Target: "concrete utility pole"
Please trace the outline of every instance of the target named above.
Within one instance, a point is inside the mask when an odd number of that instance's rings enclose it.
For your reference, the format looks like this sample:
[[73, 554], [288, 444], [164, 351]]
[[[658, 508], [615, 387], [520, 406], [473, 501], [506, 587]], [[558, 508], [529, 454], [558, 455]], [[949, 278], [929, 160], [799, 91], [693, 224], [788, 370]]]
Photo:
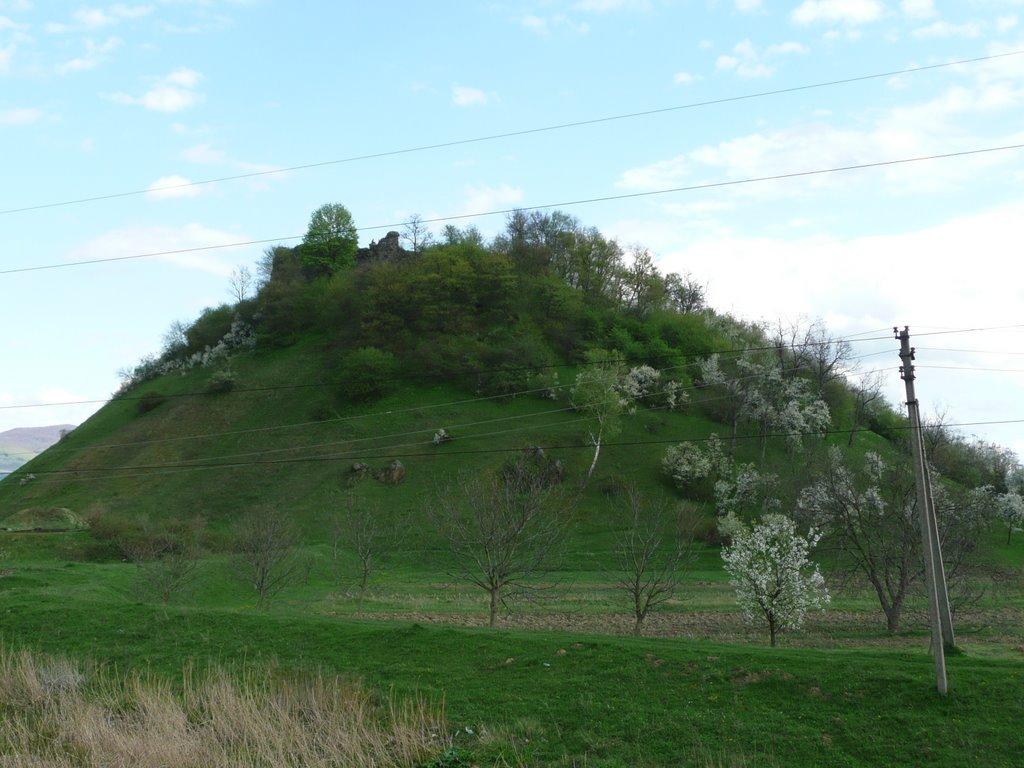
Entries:
[[944, 696], [948, 690], [944, 652], [954, 646], [953, 626], [936, 516], [923, 435], [919, 404], [915, 392], [915, 369], [913, 363], [916, 354], [910, 345], [909, 327], [900, 331], [894, 327], [894, 334], [901, 344], [901, 376], [905, 383], [912, 449], [917, 487], [917, 503], [919, 514], [932, 640], [931, 644], [935, 663], [937, 690]]

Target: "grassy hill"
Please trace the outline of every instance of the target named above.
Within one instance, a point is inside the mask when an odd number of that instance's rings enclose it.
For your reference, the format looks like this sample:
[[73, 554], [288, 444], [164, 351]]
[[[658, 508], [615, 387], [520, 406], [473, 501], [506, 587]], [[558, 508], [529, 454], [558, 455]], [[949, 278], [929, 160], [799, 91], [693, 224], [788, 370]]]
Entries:
[[[660, 467], [669, 444], [730, 433], [720, 390], [696, 384], [698, 360], [715, 350], [767, 345], [765, 334], [735, 321], [681, 305], [670, 276], [587, 262], [611, 246], [594, 232], [537, 219], [487, 248], [456, 232], [443, 247], [321, 274], [323, 258], [305, 262], [301, 249], [273, 249], [267, 282], [254, 300], [210, 310], [171, 341], [160, 358], [144, 362], [121, 394], [63, 440], [0, 485], [0, 519], [27, 509], [64, 508], [93, 523], [91, 531], [2, 534], [7, 573], [0, 586], [3, 642], [177, 674], [184, 662], [271, 663], [295, 670], [321, 667], [366, 678], [376, 689], [444, 696], [466, 757], [482, 764], [639, 765], [907, 765], [919, 763], [1011, 765], [1021, 749], [1024, 593], [1019, 579], [1024, 546], [993, 526], [978, 549], [1006, 575], [957, 620], [963, 653], [951, 659], [954, 696], [941, 702], [931, 695], [923, 605], [914, 593], [900, 633], [888, 637], [875, 597], [862, 583], [834, 584], [834, 603], [776, 650], [767, 650], [761, 633], [744, 625], [722, 565], [709, 494], [679, 494]], [[450, 483], [462, 475], [482, 476], [536, 444], [565, 466], [565, 488], [579, 489], [567, 538], [542, 603], [516, 603], [499, 632], [486, 632], [485, 594], [452, 576], [450, 556], [430, 514]], [[632, 639], [628, 605], [613, 584], [614, 546], [629, 522], [625, 490], [687, 504], [700, 519], [694, 562], [677, 595], [647, 625], [651, 639]], [[593, 453], [588, 436], [592, 413], [571, 406], [568, 387], [594, 351], [657, 366], [688, 392], [691, 401], [678, 411], [643, 404], [621, 417], [621, 431], [606, 442], [592, 480], [582, 484]], [[855, 458], [870, 450], [895, 459], [904, 453], [897, 414], [883, 408], [850, 440], [855, 392], [839, 378], [825, 389], [834, 430], [794, 453], [783, 438], [739, 440], [736, 459], [780, 475], [783, 503], [791, 503], [815, 462], [830, 445]], [[244, 513], [261, 506], [281, 510], [299, 526], [303, 576], [260, 610], [233, 554], [233, 526]], [[134, 530], [200, 524], [203, 553], [189, 588], [163, 606], [119, 542]], [[371, 505], [402, 540], [379, 563], [364, 601], [355, 600], [355, 553], [334, 547], [334, 523], [348, 504]], [[958, 464], [943, 468], [954, 483], [983, 479], [978, 465], [956, 453]], [[396, 458], [405, 466], [404, 481], [391, 485], [372, 477]], [[620, 270], [616, 279], [592, 277], [597, 267]], [[454, 439], [434, 444], [441, 427]], [[368, 464], [369, 473], [353, 474], [355, 462]]]

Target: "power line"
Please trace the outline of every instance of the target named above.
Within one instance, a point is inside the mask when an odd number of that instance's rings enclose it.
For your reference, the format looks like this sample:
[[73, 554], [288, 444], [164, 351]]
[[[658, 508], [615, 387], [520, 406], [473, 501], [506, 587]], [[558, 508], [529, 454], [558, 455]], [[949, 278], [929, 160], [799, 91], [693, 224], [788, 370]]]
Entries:
[[[1023, 144], [1017, 144], [986, 147], [945, 153], [877, 161], [841, 166], [698, 184], [648, 191], [593, 197], [538, 205], [499, 209], [483, 212], [442, 216], [420, 220], [419, 224], [432, 224], [529, 211], [533, 211], [693, 191], [724, 188], [749, 184], [809, 177], [828, 174], [902, 165], [919, 162], [965, 157], [1022, 149]], [[170, 255], [175, 255], [301, 239], [305, 235], [291, 235], [279, 237], [128, 255], [23, 267], [0, 270], [0, 275], [12, 274], [124, 261]], [[409, 225], [409, 220], [369, 226], [357, 227], [357, 231], [393, 229]]]
[[[359, 459], [404, 458], [434, 458], [444, 455], [472, 455], [521, 452], [523, 447], [510, 448], [456, 449], [442, 449], [436, 452], [402, 453], [385, 453], [370, 455], [366, 453], [347, 453], [273, 459], [261, 461], [231, 462], [200, 465], [137, 465], [125, 469], [154, 470], [131, 475], [87, 474], [101, 472], [116, 472], [119, 468], [99, 469], [80, 469], [40, 470], [33, 475], [58, 475], [83, 474], [86, 480], [142, 476], [187, 471], [296, 464], [303, 463]], [[631, 447], [647, 445], [660, 445], [684, 442], [707, 442], [712, 436], [694, 437], [688, 435], [665, 439], [603, 442], [601, 447]], [[736, 440], [755, 440], [771, 438], [822, 436], [822, 431], [791, 431], [761, 434], [736, 435]], [[1023, 418], [953, 423], [944, 425], [948, 427], [986, 426], [1024, 423]], [[545, 450], [594, 449], [593, 443], [543, 445]], [[829, 430], [828, 435], [838, 435], [865, 431], [858, 429]], [[887, 428], [892, 431], [905, 431], [913, 428], [908, 425], [897, 425]], [[714, 433], [714, 438], [723, 439], [718, 434]]]
[[1024, 369], [1018, 368], [997, 368], [989, 367], [967, 366], [931, 365], [914, 365], [918, 368], [945, 370], [967, 371], [978, 372], [992, 372], [1015, 373], [1024, 373]]
[[279, 168], [275, 168], [202, 180], [34, 205], [0, 210], [0, 215], [5, 215], [136, 196], [154, 192], [160, 192], [324, 167], [466, 145], [638, 118], [798, 92], [898, 76], [1000, 59], [1024, 54], [1024, 49], [1007, 52], [838, 79], [694, 102], [678, 105], [498, 133], [469, 138], [415, 146]]
[[[457, 424], [435, 424], [434, 426], [390, 434], [368, 436], [301, 445], [250, 451], [184, 460], [186, 462], [198, 462], [216, 459], [241, 458], [245, 457], [339, 446], [398, 437], [404, 437], [434, 431], [438, 426], [454, 430], [480, 425], [582, 410], [602, 403], [593, 403], [575, 404], [559, 408], [487, 419]], [[751, 374], [727, 380], [724, 384], [730, 384], [751, 379], [766, 378], [777, 373], [782, 375], [804, 370], [801, 366], [762, 374]], [[727, 399], [732, 395], [724, 395], [685, 402], [686, 407], [701, 406]], [[381, 450], [425, 444], [420, 442], [387, 446], [370, 446], [372, 450]], [[851, 372], [851, 375], [866, 375], [892, 369], [885, 368], [859, 372]], [[679, 388], [675, 392], [686, 392], [703, 388], [697, 384]], [[465, 435], [461, 439], [475, 438], [491, 434], [502, 434], [502, 431], [480, 435]], [[104, 446], [93, 446], [85, 448], [84, 455]], [[540, 428], [545, 425], [528, 426], [521, 429]], [[665, 410], [659, 406], [649, 410]], [[130, 465], [121, 468], [129, 469]], [[667, 368], [661, 371], [673, 370]]]
[[[668, 358], [694, 358], [755, 352], [823, 346], [840, 342], [857, 343], [885, 340], [890, 342], [891, 336], [881, 336], [858, 338], [859, 333], [819, 342], [804, 342], [793, 344], [777, 344], [679, 354], [669, 353], [625, 362], [636, 364]], [[117, 401], [139, 401], [145, 396], [113, 396], [104, 398], [36, 403], [19, 403], [0, 406], [0, 411], [5, 410], [99, 404]], [[585, 360], [575, 363], [564, 363], [484, 369], [464, 369], [452, 375], [484, 374], [583, 366], [588, 364]], [[309, 383], [233, 389], [230, 394], [253, 392], [267, 392], [329, 386], [338, 382]], [[1024, 324], [956, 329], [915, 334], [916, 337], [1024, 328]], [[558, 387], [543, 387], [535, 389], [493, 395], [424, 407], [438, 407], [539, 392]], [[162, 396], [169, 398], [209, 396], [210, 392], [200, 390], [177, 393], [167, 393]], [[327, 419], [320, 422], [305, 422], [280, 427], [299, 426], [364, 417], [364, 415], [334, 419]], [[409, 374], [382, 379], [382, 381], [407, 381], [416, 377]], [[234, 432], [214, 433], [220, 435], [237, 434], [278, 428], [272, 427]], [[878, 352], [852, 358], [857, 359], [885, 353]], [[386, 411], [379, 415], [389, 414], [397, 411]], [[432, 377], [424, 377], [427, 381], [432, 381]], [[176, 439], [192, 439], [185, 437]]]
[[945, 352], [996, 355], [1005, 356], [1017, 356], [1024, 355], [1024, 351], [987, 350], [971, 348], [956, 348], [934, 347], [922, 347], [918, 346], [914, 348], [918, 351], [932, 351]]
[[[596, 363], [617, 362], [619, 358], [610, 358], [605, 360], [504, 367], [484, 369], [470, 368], [449, 372], [448, 376], [479, 375], [578, 367]], [[665, 353], [644, 358], [624, 361], [633, 364], [641, 364], [668, 358], [673, 359], [681, 358], [688, 359], [718, 355], [777, 350], [781, 345], [764, 345], [739, 349], [713, 350], [691, 353]], [[38, 403], [20, 403], [0, 406], [0, 410], [11, 410], [33, 408], [98, 404], [117, 401], [140, 401], [147, 395], [141, 395]], [[341, 382], [322, 381], [318, 382], [243, 388], [235, 388], [226, 394], [258, 393], [331, 386]], [[841, 338], [824, 341], [782, 345], [785, 349], [794, 349], [798, 347], [821, 346], [842, 342], [859, 342], [889, 340], [888, 335], [868, 338]], [[437, 376], [406, 374], [389, 377], [382, 377], [376, 381], [407, 381], [418, 378], [433, 382]], [[559, 385], [488, 396], [476, 399], [492, 399], [544, 391], [567, 385]], [[169, 398], [208, 396], [212, 394], [204, 389], [162, 395]]]

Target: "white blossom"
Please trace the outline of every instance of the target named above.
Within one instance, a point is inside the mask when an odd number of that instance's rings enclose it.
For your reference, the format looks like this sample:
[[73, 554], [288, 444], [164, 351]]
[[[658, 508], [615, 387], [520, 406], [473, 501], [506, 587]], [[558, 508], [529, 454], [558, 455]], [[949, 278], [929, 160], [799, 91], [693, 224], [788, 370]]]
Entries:
[[809, 554], [821, 537], [813, 530], [805, 537], [797, 534], [795, 523], [782, 514], [768, 514], [750, 528], [733, 515], [727, 516], [720, 528], [731, 537], [731, 543], [722, 550], [723, 561], [746, 622], [764, 624], [769, 632], [771, 644], [775, 645], [777, 633], [800, 628], [809, 610], [821, 610], [831, 599], [819, 569], [809, 558]]

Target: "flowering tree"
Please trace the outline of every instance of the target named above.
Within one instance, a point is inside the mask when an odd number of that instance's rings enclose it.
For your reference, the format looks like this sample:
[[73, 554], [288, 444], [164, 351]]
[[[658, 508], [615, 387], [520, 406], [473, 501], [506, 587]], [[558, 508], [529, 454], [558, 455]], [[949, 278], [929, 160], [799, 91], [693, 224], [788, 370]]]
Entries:
[[762, 623], [767, 627], [771, 645], [775, 647], [778, 633], [801, 627], [808, 611], [822, 609], [830, 600], [822, 575], [809, 558], [809, 553], [820, 538], [813, 530], [805, 537], [797, 534], [795, 523], [782, 514], [768, 514], [751, 528], [731, 514], [721, 524], [722, 531], [731, 538], [731, 543], [722, 550], [723, 559], [745, 619], [748, 623]]
[[744, 377], [742, 404], [739, 410], [739, 417], [758, 426], [761, 438], [762, 459], [765, 454], [768, 436], [774, 431], [786, 434], [791, 450], [798, 450], [802, 445], [802, 436], [807, 433], [822, 432], [827, 428], [830, 421], [829, 409], [821, 399], [814, 395], [807, 381], [798, 377], [786, 377], [778, 359], [769, 357], [760, 361], [749, 358], [741, 358], [736, 364]]
[[736, 467], [716, 481], [714, 489], [714, 497], [717, 514], [724, 517], [744, 513], [765, 513], [776, 510], [782, 506], [778, 496], [778, 476], [770, 473], [762, 473], [751, 464], [743, 464]]
[[662, 463], [663, 469], [680, 490], [687, 490], [707, 479], [716, 480], [731, 470], [732, 460], [723, 451], [721, 442], [717, 435], [712, 434], [702, 446], [692, 442], [685, 442], [669, 447], [666, 451]]
[[1024, 530], [1024, 497], [1014, 491], [998, 496], [997, 507], [997, 514], [999, 518], [1007, 528], [1007, 543], [1010, 544], [1012, 532]]
[[724, 420], [730, 425], [732, 442], [731, 449], [735, 450], [739, 418], [744, 399], [744, 390], [743, 383], [735, 374], [724, 369], [719, 355], [715, 354], [700, 362], [700, 374], [701, 380], [706, 386], [713, 387], [721, 393], [715, 399], [722, 404], [724, 412]]
[[822, 531], [838, 554], [834, 566], [840, 570], [859, 572], [875, 591], [890, 634], [898, 630], [905, 599], [921, 568], [920, 547], [914, 478], [905, 468], [888, 464], [876, 453], [867, 453], [860, 471], [853, 471], [847, 466], [840, 448], [834, 446], [828, 453], [812, 484], [803, 490], [798, 501], [798, 518]]
[[620, 390], [631, 401], [643, 402], [648, 405], [674, 410], [685, 404], [689, 398], [678, 382], [670, 379], [663, 379], [662, 372], [648, 365], [640, 365], [631, 369], [622, 380]]

